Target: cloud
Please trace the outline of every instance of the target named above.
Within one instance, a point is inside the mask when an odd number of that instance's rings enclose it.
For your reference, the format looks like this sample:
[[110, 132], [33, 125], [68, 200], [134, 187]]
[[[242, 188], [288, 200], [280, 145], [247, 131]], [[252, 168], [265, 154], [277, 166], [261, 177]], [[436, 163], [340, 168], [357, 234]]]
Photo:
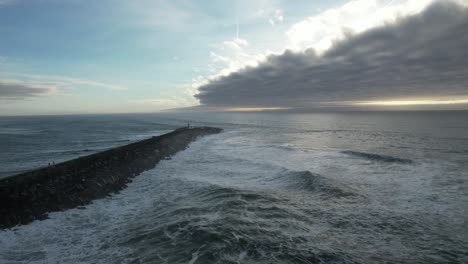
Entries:
[[283, 13], [283, 11], [279, 9], [276, 9], [271, 15], [271, 16], [268, 21], [271, 25], [275, 25], [275, 24], [283, 22], [284, 18]]
[[134, 99], [127, 101], [131, 104], [132, 104], [142, 105], [140, 104], [152, 105], [153, 107], [157, 107], [157, 109], [165, 109], [172, 108], [181, 107], [180, 102], [176, 99], [171, 99], [163, 98], [165, 99], [157, 98], [152, 98], [148, 99]]
[[246, 49], [249, 45], [247, 40], [238, 37], [231, 40], [224, 41], [218, 48], [217, 50], [210, 52], [210, 57], [211, 63], [207, 64], [212, 74], [208, 77], [202, 76], [198, 76], [192, 80], [192, 87], [197, 88], [219, 77], [226, 76], [247, 66], [256, 66], [262, 59], [266, 58], [266, 54], [259, 54], [249, 53]]
[[73, 78], [62, 76], [40, 75], [15, 73], [11, 72], [0, 72], [0, 100], [21, 100], [55, 95], [66, 96], [70, 96], [70, 90], [76, 89], [82, 87], [89, 87], [99, 89], [104, 89], [114, 91], [126, 90], [126, 88], [121, 86], [84, 79]]
[[357, 1], [351, 1], [337, 8], [333, 8], [314, 16], [309, 17], [291, 26], [286, 33], [288, 44], [288, 49], [300, 51], [313, 47], [318, 52], [323, 52], [332, 46], [333, 42], [345, 38], [349, 32], [360, 33], [366, 30], [380, 26], [390, 22], [394, 22], [401, 17], [412, 15], [419, 13], [436, 0], [359, 0]]
[[201, 10], [199, 5], [191, 1], [150, 0], [142, 0], [138, 1], [122, 1], [126, 4], [126, 8], [139, 17], [138, 23], [148, 28], [160, 31], [177, 32], [189, 32], [201, 28], [210, 28], [216, 25], [216, 20]]
[[193, 96], [188, 97], [183, 94], [177, 96], [156, 98], [132, 99], [128, 100], [127, 103], [131, 105], [132, 110], [144, 111], [145, 112], [155, 111], [179, 108], [184, 107], [190, 107], [194, 105]]
[[[355, 34], [360, 33], [368, 29], [394, 22], [400, 17], [420, 13], [425, 7], [438, 0], [353, 0], [341, 6], [327, 10], [301, 20], [289, 26], [286, 32], [266, 41], [262, 41], [262, 50], [257, 46], [258, 42], [254, 41], [253, 45], [238, 46], [234, 49], [223, 45], [217, 50], [213, 50], [211, 54], [219, 55], [224, 58], [221, 62], [211, 55], [212, 63], [208, 65], [209, 74], [201, 77], [206, 81], [193, 83], [195, 85], [208, 82], [231, 73], [236, 72], [243, 68], [256, 66], [269, 55], [278, 55], [287, 50], [299, 52], [312, 48], [320, 54], [330, 48], [334, 42], [341, 40], [351, 33]], [[284, 20], [282, 8], [270, 1], [254, 2], [259, 5], [251, 10], [258, 10], [252, 18], [270, 20], [276, 25]], [[451, 0], [462, 3], [468, 0]], [[268, 35], [263, 34], [262, 39], [268, 39]], [[247, 4], [243, 9], [249, 9]], [[295, 19], [290, 16], [289, 21]]]
[[226, 48], [234, 50], [241, 50], [243, 47], [248, 46], [248, 41], [244, 39], [237, 37], [232, 40], [226, 41], [223, 42], [223, 44]]
[[0, 72], [0, 77], [5, 76], [18, 78], [23, 79], [27, 82], [34, 83], [40, 82], [55, 83], [57, 86], [57, 88], [73, 88], [81, 86], [93, 87], [94, 88], [110, 90], [118, 91], [123, 90], [127, 90], [127, 88], [122, 86], [85, 79], [74, 78], [65, 76], [46, 75], [32, 74], [26, 74], [11, 72]]
[[406, 98], [433, 98], [468, 95], [468, 26], [468, 9], [453, 2], [436, 2], [420, 13], [356, 34], [348, 33], [347, 37], [324, 52], [308, 49], [302, 52], [287, 51], [278, 56], [271, 56], [257, 66], [244, 68], [227, 76], [212, 79], [200, 87], [197, 96], [202, 105], [236, 107], [314, 107], [319, 105], [374, 100]]
[[21, 82], [14, 80], [0, 80], [0, 100], [19, 100], [31, 98], [44, 96], [52, 93], [56, 91], [57, 84], [51, 83], [33, 83]]

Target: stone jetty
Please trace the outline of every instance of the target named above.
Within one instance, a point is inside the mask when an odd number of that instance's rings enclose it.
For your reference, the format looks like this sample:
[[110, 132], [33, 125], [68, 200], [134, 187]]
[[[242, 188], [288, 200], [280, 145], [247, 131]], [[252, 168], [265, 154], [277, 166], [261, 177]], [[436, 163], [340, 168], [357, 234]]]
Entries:
[[10, 228], [20, 224], [26, 224], [38, 219], [46, 219], [48, 212], [59, 211], [89, 204], [93, 200], [108, 196], [125, 188], [132, 178], [147, 170], [154, 168], [159, 161], [168, 158], [177, 152], [183, 150], [198, 137], [213, 134], [220, 133], [223, 129], [210, 127], [190, 127], [178, 129], [170, 133], [114, 148], [108, 150], [39, 169], [0, 179], [0, 228]]

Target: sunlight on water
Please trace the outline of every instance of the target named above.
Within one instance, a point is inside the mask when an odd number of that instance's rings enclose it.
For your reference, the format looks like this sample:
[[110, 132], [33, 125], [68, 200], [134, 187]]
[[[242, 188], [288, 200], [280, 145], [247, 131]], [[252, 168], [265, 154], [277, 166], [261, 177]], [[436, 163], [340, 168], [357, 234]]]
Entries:
[[356, 105], [363, 105], [388, 106], [401, 106], [422, 105], [443, 105], [464, 104], [468, 104], [468, 99], [453, 99], [451, 100], [398, 100], [378, 101], [374, 101], [358, 102], [353, 104]]

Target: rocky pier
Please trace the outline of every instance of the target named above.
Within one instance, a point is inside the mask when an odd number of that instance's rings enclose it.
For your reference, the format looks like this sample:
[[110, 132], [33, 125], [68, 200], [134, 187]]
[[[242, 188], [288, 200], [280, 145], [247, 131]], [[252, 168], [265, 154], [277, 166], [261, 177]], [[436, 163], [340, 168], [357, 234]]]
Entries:
[[27, 172], [0, 179], [0, 228], [10, 228], [20, 224], [26, 224], [38, 219], [46, 219], [48, 212], [59, 211], [89, 204], [93, 200], [108, 196], [125, 188], [132, 178], [147, 170], [154, 168], [160, 160], [166, 159], [185, 148], [198, 137], [213, 134], [220, 133], [223, 129], [210, 127], [197, 127], [193, 128], [181, 128], [169, 133], [90, 155]]

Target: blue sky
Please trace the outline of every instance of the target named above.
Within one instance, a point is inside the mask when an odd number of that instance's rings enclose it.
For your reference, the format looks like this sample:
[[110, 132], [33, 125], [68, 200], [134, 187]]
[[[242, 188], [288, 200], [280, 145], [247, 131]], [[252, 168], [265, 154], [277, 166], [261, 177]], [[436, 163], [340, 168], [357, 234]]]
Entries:
[[[169, 108], [193, 106], [199, 103], [194, 96], [198, 87], [217, 77], [227, 75], [249, 65], [254, 66], [271, 54], [279, 54], [288, 49], [299, 51], [312, 47], [319, 51], [327, 49], [332, 41], [340, 38], [345, 30], [360, 32], [401, 15], [417, 13], [433, 1], [390, 1], [377, 0], [347, 1], [343, 0], [321, 1], [168, 1], [137, 1], [109, 0], [95, 1], [73, 0], [0, 0], [0, 82], [9, 87], [9, 93], [0, 98], [0, 115], [27, 114], [105, 113], [110, 112], [150, 112]], [[316, 20], [324, 21], [324, 25], [317, 25]]]
[[[190, 86], [193, 78], [209, 74], [210, 52], [217, 44], [236, 37], [236, 24], [238, 20], [240, 36], [254, 36], [256, 32], [267, 32], [272, 35], [281, 33], [284, 25], [273, 27], [268, 21], [272, 9], [278, 9], [270, 2], [261, 2], [253, 4], [248, 1], [233, 2], [207, 1], [105, 1], [19, 0], [0, 2], [0, 32], [2, 39], [0, 45], [1, 71], [20, 75], [3, 74], [3, 79], [31, 81], [23, 75], [41, 75], [46, 77], [38, 81], [57, 81], [52, 76], [83, 79], [119, 86], [126, 89], [104, 89], [91, 85], [73, 84], [57, 95], [4, 102], [4, 112], [15, 113], [35, 111], [46, 112], [98, 112], [131, 111], [135, 108], [140, 111], [149, 111], [170, 107], [190, 105], [197, 102], [186, 93], [186, 86]], [[296, 16], [305, 16], [325, 7], [323, 3], [309, 4], [305, 1], [295, 6]], [[155, 103], [134, 105], [130, 103], [144, 99], [155, 99]], [[259, 45], [270, 47], [269, 43], [262, 43], [262, 38], [257, 37]], [[301, 5], [305, 8], [296, 8]]]

